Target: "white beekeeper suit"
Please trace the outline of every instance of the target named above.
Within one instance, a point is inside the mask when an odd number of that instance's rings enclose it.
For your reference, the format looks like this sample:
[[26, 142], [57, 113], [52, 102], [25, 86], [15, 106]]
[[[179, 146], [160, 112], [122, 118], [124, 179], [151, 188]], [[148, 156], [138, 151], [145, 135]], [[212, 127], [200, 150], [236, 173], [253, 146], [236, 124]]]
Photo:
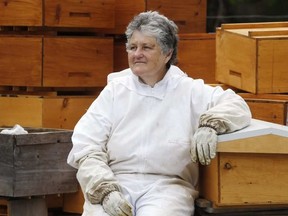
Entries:
[[[199, 126], [199, 121], [205, 124], [211, 120], [220, 122], [218, 133], [232, 132], [248, 125], [251, 118], [251, 113], [245, 101], [231, 90], [224, 91], [222, 88], [205, 85], [202, 80], [192, 80], [176, 66], [171, 66], [164, 78], [153, 87], [144, 84], [128, 69], [121, 72], [108, 82], [105, 88], [76, 125], [72, 138], [73, 147], [68, 157], [68, 163], [78, 169], [77, 177], [85, 197], [84, 211], [83, 216], [102, 216], [107, 215], [100, 204], [103, 191], [102, 185], [108, 185], [120, 191], [131, 205], [134, 216], [169, 216], [172, 211], [174, 216], [192, 215], [194, 211], [194, 200], [198, 195], [197, 189], [198, 173], [197, 163], [193, 163], [190, 156], [191, 138]], [[91, 204], [89, 200], [93, 200], [95, 204]]]

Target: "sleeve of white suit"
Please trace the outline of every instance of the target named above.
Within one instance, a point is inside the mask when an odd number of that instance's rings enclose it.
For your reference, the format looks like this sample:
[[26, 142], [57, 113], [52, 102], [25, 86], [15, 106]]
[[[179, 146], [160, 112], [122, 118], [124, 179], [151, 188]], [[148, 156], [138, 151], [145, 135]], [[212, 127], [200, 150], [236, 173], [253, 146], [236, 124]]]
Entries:
[[68, 156], [67, 163], [78, 169], [77, 178], [85, 197], [92, 203], [101, 203], [102, 199], [109, 193], [116, 190], [119, 191], [119, 187], [113, 173], [108, 164], [108, 157], [106, 149], [106, 145], [108, 140], [111, 129], [111, 108], [113, 97], [111, 89], [105, 88], [93, 103], [75, 126], [72, 138], [73, 147]]
[[229, 89], [225, 91], [219, 87], [214, 88], [214, 89], [209, 86], [207, 86], [204, 90], [208, 96], [206, 100], [208, 106], [206, 111], [200, 115], [199, 125], [192, 138], [191, 143], [191, 158], [193, 162], [199, 161], [202, 165], [206, 165], [210, 164], [211, 160], [216, 156], [217, 140], [217, 135], [220, 134], [232, 132], [243, 128], [249, 125], [251, 120], [251, 113], [249, 108], [246, 102], [238, 95], [233, 91]]
[[247, 104], [243, 98], [238, 95], [233, 91], [229, 89], [224, 91], [221, 87], [216, 87], [212, 95], [211, 96], [211, 100], [208, 107], [207, 111], [203, 113], [200, 117], [199, 124], [200, 127], [205, 126], [210, 126], [216, 130], [217, 134], [229, 133], [243, 128], [249, 125], [251, 120], [251, 113], [249, 108]]

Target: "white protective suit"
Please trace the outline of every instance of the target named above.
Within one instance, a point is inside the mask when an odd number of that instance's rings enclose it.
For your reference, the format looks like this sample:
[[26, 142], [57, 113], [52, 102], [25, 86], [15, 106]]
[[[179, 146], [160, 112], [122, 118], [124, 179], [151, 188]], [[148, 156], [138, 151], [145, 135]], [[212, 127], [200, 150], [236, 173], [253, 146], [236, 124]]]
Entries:
[[73, 147], [68, 157], [68, 163], [78, 169], [77, 177], [85, 197], [84, 211], [83, 216], [102, 216], [107, 215], [100, 204], [91, 204], [87, 199], [87, 193], [97, 191], [97, 187], [104, 183], [112, 184], [121, 191], [133, 207], [134, 216], [192, 216], [194, 211], [194, 200], [197, 196], [198, 167], [196, 163], [191, 162], [190, 149], [191, 138], [198, 126], [201, 114], [205, 124], [211, 120], [220, 120], [223, 125], [221, 133], [235, 131], [248, 125], [251, 118], [251, 113], [245, 101], [231, 90], [224, 91], [222, 88], [205, 85], [202, 80], [192, 80], [176, 66], [171, 66], [164, 78], [153, 87], [147, 85], [140, 82], [137, 76], [127, 69], [114, 76], [77, 124], [72, 137]]

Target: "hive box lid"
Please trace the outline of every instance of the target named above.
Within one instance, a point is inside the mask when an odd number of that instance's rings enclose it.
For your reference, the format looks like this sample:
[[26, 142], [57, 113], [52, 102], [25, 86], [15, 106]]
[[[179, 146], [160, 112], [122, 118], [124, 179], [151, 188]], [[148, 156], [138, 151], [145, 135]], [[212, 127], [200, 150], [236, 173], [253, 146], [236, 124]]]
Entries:
[[231, 24], [231, 23], [226, 24], [222, 24], [218, 29], [237, 34], [251, 38], [258, 39], [281, 38], [287, 38], [288, 36], [288, 22], [262, 22], [258, 23], [236, 23]]
[[288, 127], [283, 125], [272, 123], [265, 121], [254, 119], [252, 119], [251, 124], [247, 127], [241, 130], [232, 133], [220, 135], [218, 137], [218, 141], [217, 152], [222, 152], [255, 153], [267, 153], [288, 154]]

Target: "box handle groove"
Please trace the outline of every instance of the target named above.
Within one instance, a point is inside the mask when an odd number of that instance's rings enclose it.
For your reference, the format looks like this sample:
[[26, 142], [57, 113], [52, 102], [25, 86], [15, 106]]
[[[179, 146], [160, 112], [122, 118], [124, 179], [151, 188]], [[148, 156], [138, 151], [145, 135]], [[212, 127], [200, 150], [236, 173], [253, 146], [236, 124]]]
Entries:
[[91, 77], [91, 73], [89, 72], [69, 72], [68, 75], [68, 77]]
[[229, 75], [234, 76], [240, 77], [241, 79], [242, 75], [240, 72], [239, 72], [231, 70], [229, 70]]
[[69, 16], [72, 17], [86, 17], [90, 18], [91, 17], [91, 13], [87, 12], [69, 12]]

